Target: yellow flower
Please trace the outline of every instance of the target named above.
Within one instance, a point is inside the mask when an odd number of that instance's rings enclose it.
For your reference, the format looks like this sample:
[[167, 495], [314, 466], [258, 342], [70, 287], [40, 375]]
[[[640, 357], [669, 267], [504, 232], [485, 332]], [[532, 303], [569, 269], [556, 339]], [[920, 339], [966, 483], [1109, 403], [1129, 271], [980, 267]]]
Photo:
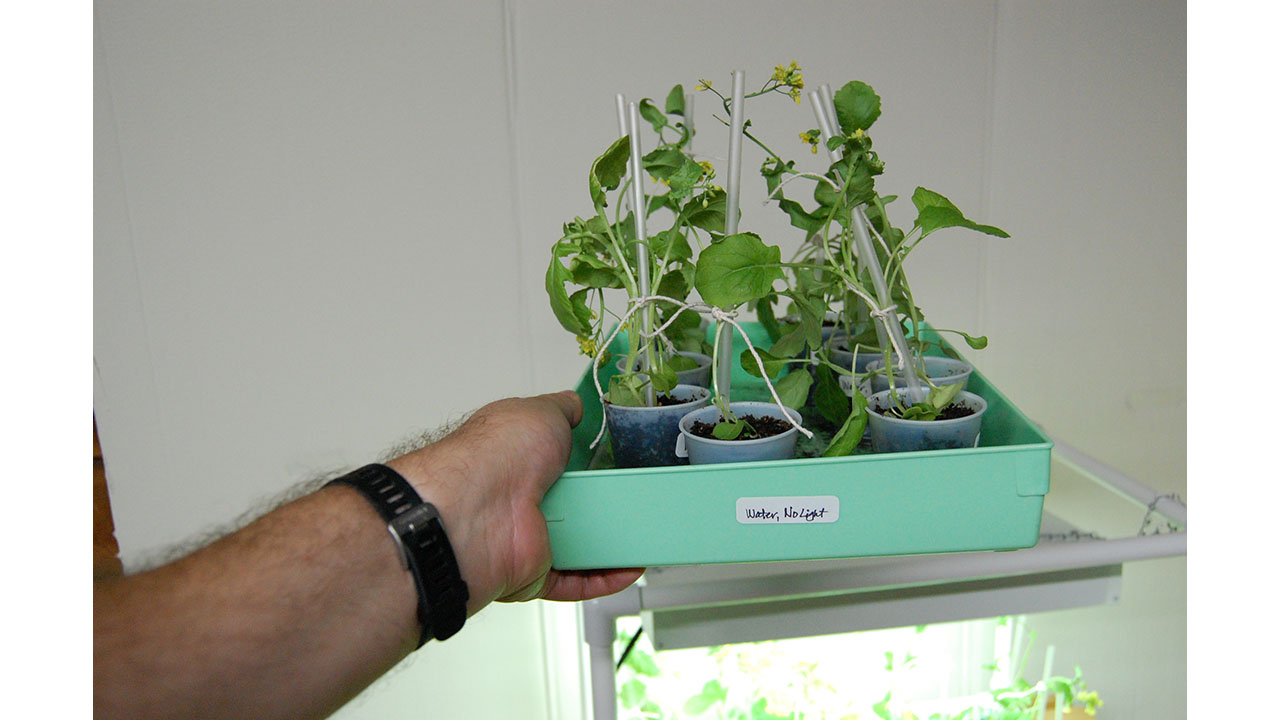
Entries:
[[715, 171], [713, 165], [708, 161], [698, 161], [699, 166], [703, 168], [705, 178], [708, 179], [715, 177]]
[[1090, 716], [1096, 716], [1096, 709], [1103, 704], [1099, 698], [1097, 692], [1085, 692], [1081, 691], [1076, 697], [1077, 701], [1085, 704], [1085, 712]]
[[698, 91], [704, 91], [710, 89], [712, 86], [712, 81], [704, 79], [699, 79], [699, 84], [694, 88]]
[[594, 338], [582, 336], [578, 336], [577, 340], [580, 346], [580, 353], [589, 357], [594, 357], [598, 350], [598, 347]]
[[793, 89], [789, 94], [799, 102], [797, 90], [804, 88], [803, 75], [800, 68], [794, 60], [788, 65], [780, 65], [776, 66], [773, 74], [770, 79], [783, 87], [789, 87]]

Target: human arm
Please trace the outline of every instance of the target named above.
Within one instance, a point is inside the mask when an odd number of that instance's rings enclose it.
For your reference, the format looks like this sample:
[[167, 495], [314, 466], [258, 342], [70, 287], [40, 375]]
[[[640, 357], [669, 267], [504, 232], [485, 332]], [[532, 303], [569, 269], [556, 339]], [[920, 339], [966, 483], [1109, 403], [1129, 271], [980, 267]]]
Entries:
[[[416, 617], [417, 593], [410, 576], [401, 568], [393, 543], [375, 509], [353, 489], [334, 485], [284, 506], [184, 559], [142, 574], [94, 584], [95, 718], [200, 717], [311, 718], [329, 715], [415, 648], [420, 633]], [[551, 570], [545, 522], [537, 506], [568, 460], [570, 430], [581, 418], [581, 403], [573, 393], [491, 402], [443, 440], [387, 462], [413, 485], [423, 499], [436, 505], [470, 591], [469, 616], [494, 600], [585, 599], [619, 591], [638, 578], [639, 569], [567, 574]]]

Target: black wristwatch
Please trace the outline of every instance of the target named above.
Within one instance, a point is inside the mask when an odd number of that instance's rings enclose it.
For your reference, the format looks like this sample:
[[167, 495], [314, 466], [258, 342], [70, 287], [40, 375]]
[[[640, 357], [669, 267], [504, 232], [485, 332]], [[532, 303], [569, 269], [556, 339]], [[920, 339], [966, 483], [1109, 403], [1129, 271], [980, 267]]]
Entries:
[[411, 485], [398, 473], [385, 465], [371, 464], [327, 483], [349, 485], [362, 493], [387, 523], [387, 528], [397, 546], [402, 567], [412, 574], [418, 593], [418, 616], [422, 630], [418, 648], [429, 639], [445, 640], [460, 630], [466, 619], [466, 606], [469, 596], [468, 588], [461, 577], [457, 561], [435, 506], [423, 501]]

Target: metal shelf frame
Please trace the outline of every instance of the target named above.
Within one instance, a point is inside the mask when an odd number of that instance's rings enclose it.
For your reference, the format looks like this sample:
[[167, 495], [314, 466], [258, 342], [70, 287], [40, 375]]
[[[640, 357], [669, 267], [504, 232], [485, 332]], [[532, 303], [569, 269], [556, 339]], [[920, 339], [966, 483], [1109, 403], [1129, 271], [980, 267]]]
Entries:
[[[1054, 458], [1122, 498], [1147, 511], [1142, 531], [1133, 537], [1106, 539], [1075, 529], [1046, 512], [1038, 545], [1025, 550], [811, 561], [650, 568], [641, 582], [617, 594], [582, 603], [584, 640], [589, 647], [593, 720], [616, 720], [614, 637], [618, 617], [640, 615], [656, 649], [775, 639], [1071, 608], [1120, 601], [1120, 569], [1125, 562], [1187, 555], [1187, 507], [1178, 497], [1158, 492], [1055, 437]], [[1152, 534], [1144, 534], [1153, 518], [1165, 523]], [[762, 626], [770, 628], [768, 637], [760, 635]]]

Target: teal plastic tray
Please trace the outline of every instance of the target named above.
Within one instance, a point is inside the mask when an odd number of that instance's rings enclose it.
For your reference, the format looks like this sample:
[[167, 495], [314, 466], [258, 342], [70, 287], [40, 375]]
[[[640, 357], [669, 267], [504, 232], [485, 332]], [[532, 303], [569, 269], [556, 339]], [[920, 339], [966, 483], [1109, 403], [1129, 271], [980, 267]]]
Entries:
[[[1044, 496], [1049, 488], [1051, 441], [975, 369], [967, 387], [987, 401], [978, 448], [879, 454], [865, 452], [841, 458], [802, 457], [793, 460], [624, 470], [612, 466], [607, 436], [593, 452], [589, 447], [600, 428], [602, 408], [588, 367], [576, 388], [584, 403], [584, 418], [574, 432], [574, 446], [567, 469], [541, 503], [549, 531], [554, 567], [564, 570], [835, 558], [1017, 549], [1037, 544]], [[769, 399], [764, 383], [735, 365], [732, 387], [734, 400]], [[755, 344], [769, 345], [767, 333], [756, 323], [742, 324]], [[818, 453], [826, 446], [821, 437], [799, 451]], [[611, 363], [599, 371], [603, 387], [616, 371]], [[619, 334], [610, 351], [625, 353], [625, 338]], [[736, 336], [735, 359], [745, 346]]]

